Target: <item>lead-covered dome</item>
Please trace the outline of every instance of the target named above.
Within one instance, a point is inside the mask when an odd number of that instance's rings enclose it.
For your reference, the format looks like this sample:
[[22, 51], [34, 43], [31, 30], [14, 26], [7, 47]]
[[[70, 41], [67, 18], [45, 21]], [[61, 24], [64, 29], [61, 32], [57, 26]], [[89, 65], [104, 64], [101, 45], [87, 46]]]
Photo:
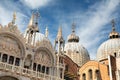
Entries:
[[74, 62], [80, 66], [81, 66], [85, 63], [90, 60], [89, 54], [87, 50], [87, 49], [84, 48], [81, 44], [74, 42], [69, 42], [65, 44], [65, 55], [66, 55], [71, 58]]
[[113, 23], [112, 27], [112, 31], [109, 35], [109, 37], [110, 39], [102, 43], [98, 49], [97, 53], [97, 57], [98, 61], [103, 60], [108, 58], [108, 54], [109, 55], [117, 56], [118, 51], [120, 48], [120, 42], [119, 33], [115, 31], [115, 29], [114, 22], [111, 23]]
[[[75, 62], [78, 66], [81, 66], [85, 63], [90, 60], [89, 54], [87, 50], [88, 49], [84, 49], [86, 48], [82, 46], [79, 42], [79, 38], [75, 33], [74, 29], [73, 29], [72, 33], [68, 36], [68, 41], [65, 45], [64, 52], [65, 50], [65, 55], [66, 55], [72, 59], [74, 63]], [[74, 25], [72, 26], [74, 27]]]
[[97, 58], [99, 61], [102, 60], [106, 59], [108, 56], [108, 55], [112, 55], [115, 56], [120, 48], [120, 38], [116, 38], [114, 39], [110, 39], [101, 44], [99, 48], [98, 49], [97, 54]]

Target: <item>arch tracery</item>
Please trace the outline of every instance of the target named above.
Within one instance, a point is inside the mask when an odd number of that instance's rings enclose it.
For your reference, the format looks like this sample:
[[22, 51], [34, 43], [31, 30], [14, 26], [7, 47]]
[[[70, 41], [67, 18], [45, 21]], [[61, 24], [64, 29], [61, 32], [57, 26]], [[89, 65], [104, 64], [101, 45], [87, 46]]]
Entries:
[[34, 58], [34, 62], [44, 65], [48, 66], [52, 66], [52, 64], [54, 60], [50, 52], [51, 51], [46, 50], [48, 49], [44, 49], [44, 50], [39, 48], [39, 50], [35, 53]]
[[9, 55], [21, 58], [23, 58], [24, 54], [25, 56], [25, 51], [24, 46], [20, 39], [18, 38], [14, 35], [10, 33], [0, 33], [0, 51]]

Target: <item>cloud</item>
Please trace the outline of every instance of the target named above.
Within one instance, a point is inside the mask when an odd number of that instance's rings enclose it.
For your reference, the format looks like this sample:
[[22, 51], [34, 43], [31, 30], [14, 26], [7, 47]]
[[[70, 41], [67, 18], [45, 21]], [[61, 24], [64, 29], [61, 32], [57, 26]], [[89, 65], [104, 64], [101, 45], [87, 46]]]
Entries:
[[[103, 1], [99, 3], [97, 3], [89, 8], [87, 12], [83, 15], [84, 17], [83, 21], [84, 19], [84, 21], [82, 25], [78, 25], [81, 26], [77, 31], [77, 32], [79, 35], [81, 39], [81, 41], [80, 41], [90, 52], [91, 58], [95, 58], [96, 54], [96, 50], [97, 48], [95, 47], [98, 47], [98, 43], [100, 43], [100, 41], [103, 41], [101, 40], [107, 36], [105, 35], [106, 33], [104, 32], [108, 32], [108, 30], [102, 30], [104, 29], [106, 24], [110, 23], [110, 20], [116, 16], [112, 15], [114, 14], [114, 11], [118, 9], [118, 6], [120, 2], [119, 0], [113, 1], [115, 0], [105, 0], [107, 1]], [[101, 36], [99, 35], [102, 34], [104, 35]], [[105, 33], [105, 34], [104, 34], [102, 33]]]
[[21, 0], [21, 2], [30, 8], [33, 9], [39, 8], [47, 5], [51, 0]]
[[[26, 27], [27, 22], [28, 24], [27, 20], [29, 19], [28, 15], [25, 15], [30, 12], [25, 8], [25, 10], [28, 12], [26, 14], [22, 13], [25, 11], [23, 9], [21, 13], [20, 6], [21, 5], [14, 3], [16, 2], [8, 1], [4, 0], [6, 1], [1, 1], [0, 6], [0, 24], [4, 25], [3, 26], [8, 24], [8, 23], [12, 21], [13, 17], [13, 13], [16, 12], [16, 23], [19, 29], [23, 32]], [[15, 6], [17, 7], [13, 7], [13, 5]], [[7, 5], [9, 6], [6, 6]]]
[[[53, 12], [54, 13], [48, 14], [47, 18], [44, 19], [44, 22], [48, 23], [48, 26], [49, 30], [50, 30], [49, 35], [50, 40], [54, 43], [54, 40], [57, 34], [57, 28], [60, 26], [58, 25], [62, 25], [63, 29], [63, 33], [64, 37], [66, 40], [67, 42], [67, 37], [71, 32], [71, 27], [73, 20], [76, 24], [76, 34], [79, 35], [80, 39], [80, 43], [87, 48], [90, 53], [91, 58], [95, 58], [98, 46], [103, 42], [103, 38], [105, 40], [109, 33], [110, 29], [107, 28], [108, 30], [105, 29], [107, 24], [111, 22], [109, 21], [113, 18], [118, 16], [120, 14], [116, 14], [115, 11], [119, 10], [118, 6], [120, 2], [119, 0], [102, 0], [98, 2], [97, 1], [92, 5], [87, 6], [89, 7], [89, 8], [85, 10], [82, 10], [82, 8], [73, 11], [68, 13], [67, 11], [63, 10], [60, 7], [60, 6], [56, 7], [52, 6], [53, 11], [49, 8], [49, 12]], [[30, 16], [31, 12], [29, 11], [32, 9], [40, 8], [44, 6], [46, 6], [50, 4], [51, 0], [20, 0], [20, 3], [19, 2], [19, 0], [17, 4], [16, 2], [3, 0], [3, 1], [0, 2], [0, 24], [5, 25], [9, 23], [12, 19], [12, 15], [15, 10], [17, 13], [17, 19], [16, 23], [21, 31], [23, 32], [27, 26]], [[75, 7], [70, 7], [70, 9], [75, 9]], [[90, 0], [85, 0], [88, 1], [89, 1], [90, 4]], [[49, 20], [51, 20], [49, 24], [48, 22], [49, 22]], [[52, 19], [48, 19], [49, 18], [54, 18]], [[20, 4], [21, 3], [22, 1], [22, 4]], [[62, 7], [62, 4], [60, 4], [61, 5]], [[42, 24], [44, 24], [43, 22]], [[22, 5], [23, 4], [25, 5]], [[27, 6], [29, 7], [26, 7]], [[43, 12], [44, 14], [44, 11]], [[49, 17], [50, 16], [52, 17]], [[52, 22], [54, 23], [51, 23]], [[49, 25], [50, 24], [50, 27]]]
[[[70, 14], [66, 13], [62, 12], [64, 11], [60, 12], [58, 9], [58, 13], [56, 17], [55, 15], [55, 19], [58, 20], [59, 25], [60, 24], [62, 24], [63, 28], [63, 30], [64, 38], [67, 39], [67, 37], [71, 32], [71, 26], [73, 22], [73, 20], [76, 24], [76, 34], [79, 35], [80, 39], [80, 43], [87, 48], [89, 52], [92, 59], [95, 59], [96, 57], [97, 50], [100, 45], [103, 41], [104, 40], [108, 38], [108, 34], [110, 31], [111, 26], [106, 26], [106, 25], [110, 23], [111, 19], [117, 16], [116, 14], [115, 16], [115, 11], [120, 9], [118, 7], [118, 6], [120, 2], [119, 0], [102, 0], [98, 2], [97, 2], [92, 5], [90, 5], [88, 9], [86, 11], [78, 10], [76, 12], [68, 13]], [[105, 28], [107, 27], [107, 31]]]

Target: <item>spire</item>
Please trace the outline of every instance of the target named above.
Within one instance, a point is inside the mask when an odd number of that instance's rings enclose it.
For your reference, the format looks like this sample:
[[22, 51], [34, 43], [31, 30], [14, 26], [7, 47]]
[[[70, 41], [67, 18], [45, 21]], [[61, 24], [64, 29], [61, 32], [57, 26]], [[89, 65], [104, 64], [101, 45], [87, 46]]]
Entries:
[[32, 14], [31, 19], [30, 19], [27, 30], [26, 29], [26, 33], [27, 43], [33, 44], [33, 47], [35, 45], [36, 33], [39, 32], [38, 24], [39, 12], [37, 11], [33, 13]]
[[15, 13], [14, 11], [13, 16], [12, 24], [15, 24], [16, 16], [16, 11]]
[[111, 22], [112, 24], [112, 31], [115, 31], [115, 20], [113, 18]]
[[57, 39], [61, 39], [62, 37], [62, 27], [59, 27], [58, 34], [57, 35]]
[[[55, 42], [55, 46], [54, 46], [55, 48], [57, 43], [59, 46], [60, 49], [62, 43], [63, 47], [64, 47], [64, 42], [65, 42], [62, 35], [62, 27], [59, 27], [57, 36]], [[58, 50], [59, 50], [59, 49], [58, 48]]]
[[48, 27], [46, 27], [45, 32], [45, 36], [48, 37], [49, 31], [48, 32]]
[[32, 26], [34, 22], [34, 15], [33, 13], [29, 22], [28, 27]]

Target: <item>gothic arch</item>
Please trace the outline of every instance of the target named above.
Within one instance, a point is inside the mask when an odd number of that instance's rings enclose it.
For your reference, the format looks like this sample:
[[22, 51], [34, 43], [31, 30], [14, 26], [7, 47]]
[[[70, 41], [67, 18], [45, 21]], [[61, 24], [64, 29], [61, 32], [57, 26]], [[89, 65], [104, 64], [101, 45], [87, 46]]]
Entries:
[[18, 45], [20, 49], [20, 55], [21, 53], [20, 58], [22, 58], [23, 59], [25, 55], [25, 48], [24, 44], [20, 38], [18, 36], [20, 35], [17, 36], [14, 34], [10, 32], [0, 32], [0, 37], [6, 37], [12, 39], [17, 42]]

